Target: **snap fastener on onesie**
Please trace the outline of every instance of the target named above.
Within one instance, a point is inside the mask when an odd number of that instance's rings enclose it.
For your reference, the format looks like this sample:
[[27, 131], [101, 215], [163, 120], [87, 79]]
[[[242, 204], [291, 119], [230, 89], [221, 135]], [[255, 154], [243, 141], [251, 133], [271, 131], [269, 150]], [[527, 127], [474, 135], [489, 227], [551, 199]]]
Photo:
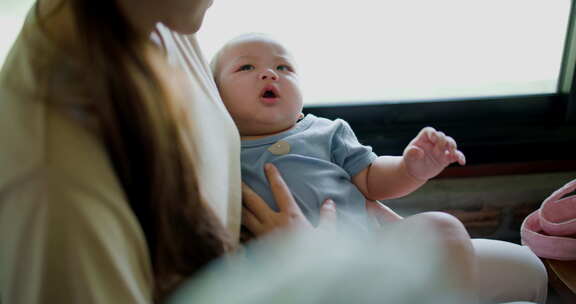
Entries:
[[285, 141], [281, 140], [280, 140], [268, 148], [268, 151], [275, 155], [284, 155], [289, 153], [291, 148], [289, 143]]

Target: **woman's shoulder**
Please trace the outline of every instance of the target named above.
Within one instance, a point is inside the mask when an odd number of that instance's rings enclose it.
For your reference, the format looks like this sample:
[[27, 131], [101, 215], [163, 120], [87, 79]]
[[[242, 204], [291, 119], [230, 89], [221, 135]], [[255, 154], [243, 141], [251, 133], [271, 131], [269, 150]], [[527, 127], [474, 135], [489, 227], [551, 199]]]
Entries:
[[[103, 149], [97, 137], [97, 124], [91, 109], [92, 98], [85, 88], [84, 77], [64, 55], [57, 52], [42, 32], [32, 8], [0, 72], [0, 141], [3, 145], [0, 154], [0, 194], [4, 185], [36, 169], [51, 165], [67, 167], [72, 164], [84, 168], [103, 161], [89, 161], [93, 154]], [[75, 151], [79, 154], [89, 152], [85, 163], [78, 164], [78, 157], [68, 155]], [[100, 154], [97, 159], [107, 159]]]
[[10, 49], [0, 72], [0, 91], [12, 95], [8, 97], [30, 100], [40, 100], [45, 101], [49, 99], [54, 103], [59, 103], [60, 99], [75, 100], [75, 103], [86, 103], [86, 98], [79, 98], [78, 93], [86, 94], [87, 88], [99, 87], [93, 80], [90, 74], [83, 69], [69, 47], [65, 47], [61, 42], [54, 38], [53, 28], [47, 29], [46, 24], [59, 23], [52, 20], [41, 20], [36, 4], [29, 10], [22, 27]]

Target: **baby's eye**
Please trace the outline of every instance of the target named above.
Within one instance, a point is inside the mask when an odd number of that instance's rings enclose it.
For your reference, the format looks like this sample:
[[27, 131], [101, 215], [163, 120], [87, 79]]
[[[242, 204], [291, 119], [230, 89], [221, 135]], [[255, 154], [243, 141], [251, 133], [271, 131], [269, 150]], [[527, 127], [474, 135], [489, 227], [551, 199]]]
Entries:
[[237, 71], [248, 71], [253, 70], [256, 68], [251, 64], [246, 64], [241, 66], [240, 66]]
[[280, 65], [275, 68], [279, 71], [292, 71], [294, 70], [290, 67], [292, 66], [286, 65]]

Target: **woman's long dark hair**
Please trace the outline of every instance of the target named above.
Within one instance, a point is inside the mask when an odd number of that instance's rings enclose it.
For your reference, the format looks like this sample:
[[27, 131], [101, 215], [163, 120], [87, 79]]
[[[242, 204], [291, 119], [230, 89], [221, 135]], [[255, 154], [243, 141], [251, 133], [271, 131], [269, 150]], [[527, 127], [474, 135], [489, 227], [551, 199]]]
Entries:
[[[158, 303], [181, 282], [210, 261], [231, 250], [233, 245], [228, 233], [200, 193], [195, 165], [196, 160], [193, 142], [193, 134], [180, 112], [178, 93], [168, 87], [167, 76], [174, 77], [160, 51], [149, 45], [148, 37], [142, 37], [129, 23], [114, 0], [64, 0], [69, 2], [78, 35], [86, 70], [96, 82], [103, 84], [103, 98], [97, 100], [96, 108], [104, 142], [129, 203], [144, 232], [151, 257], [155, 283], [154, 297]], [[206, 102], [201, 100], [189, 100], [188, 102]]]

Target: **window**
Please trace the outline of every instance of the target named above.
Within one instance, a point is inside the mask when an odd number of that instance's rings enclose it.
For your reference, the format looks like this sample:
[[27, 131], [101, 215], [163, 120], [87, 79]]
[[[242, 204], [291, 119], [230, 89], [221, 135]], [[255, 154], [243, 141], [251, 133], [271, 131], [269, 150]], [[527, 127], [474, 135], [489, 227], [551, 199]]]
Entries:
[[0, 4], [0, 65], [1, 67], [7, 54], [14, 40], [19, 32], [27, 11], [34, 1], [30, 0], [3, 0]]
[[304, 0], [282, 1], [260, 0], [216, 0], [198, 36], [208, 58], [228, 39], [246, 32], [270, 33], [289, 48], [299, 62], [305, 97], [305, 112], [331, 118], [343, 118], [350, 122], [361, 141], [372, 146], [378, 154], [400, 155], [408, 142], [424, 126], [431, 125], [453, 136], [467, 156], [469, 165], [501, 163], [530, 163], [546, 161], [569, 160], [573, 166], [576, 153], [576, 109], [573, 74], [576, 60], [575, 13], [570, 0], [407, 0], [359, 1]]
[[[431, 125], [454, 136], [472, 164], [550, 160], [576, 160], [576, 97], [574, 81], [576, 50], [575, 8], [570, 0], [370, 0], [345, 1], [323, 0], [215, 0], [198, 36], [208, 58], [228, 39], [246, 32], [264, 32], [273, 35], [293, 52], [300, 66], [306, 100], [305, 111], [330, 118], [340, 117], [348, 120], [364, 143], [372, 145], [378, 154], [398, 155], [421, 127]], [[0, 64], [8, 51], [33, 0], [1, 0], [0, 5]]]
[[263, 32], [273, 35], [292, 52], [298, 62], [307, 105], [410, 100], [538, 94], [555, 93], [562, 60], [563, 49], [570, 8], [570, 0], [481, 0], [360, 0], [356, 1], [310, 0], [275, 1], [267, 0], [217, 0], [213, 5], [199, 34], [200, 43], [208, 58], [227, 40], [244, 32]]

